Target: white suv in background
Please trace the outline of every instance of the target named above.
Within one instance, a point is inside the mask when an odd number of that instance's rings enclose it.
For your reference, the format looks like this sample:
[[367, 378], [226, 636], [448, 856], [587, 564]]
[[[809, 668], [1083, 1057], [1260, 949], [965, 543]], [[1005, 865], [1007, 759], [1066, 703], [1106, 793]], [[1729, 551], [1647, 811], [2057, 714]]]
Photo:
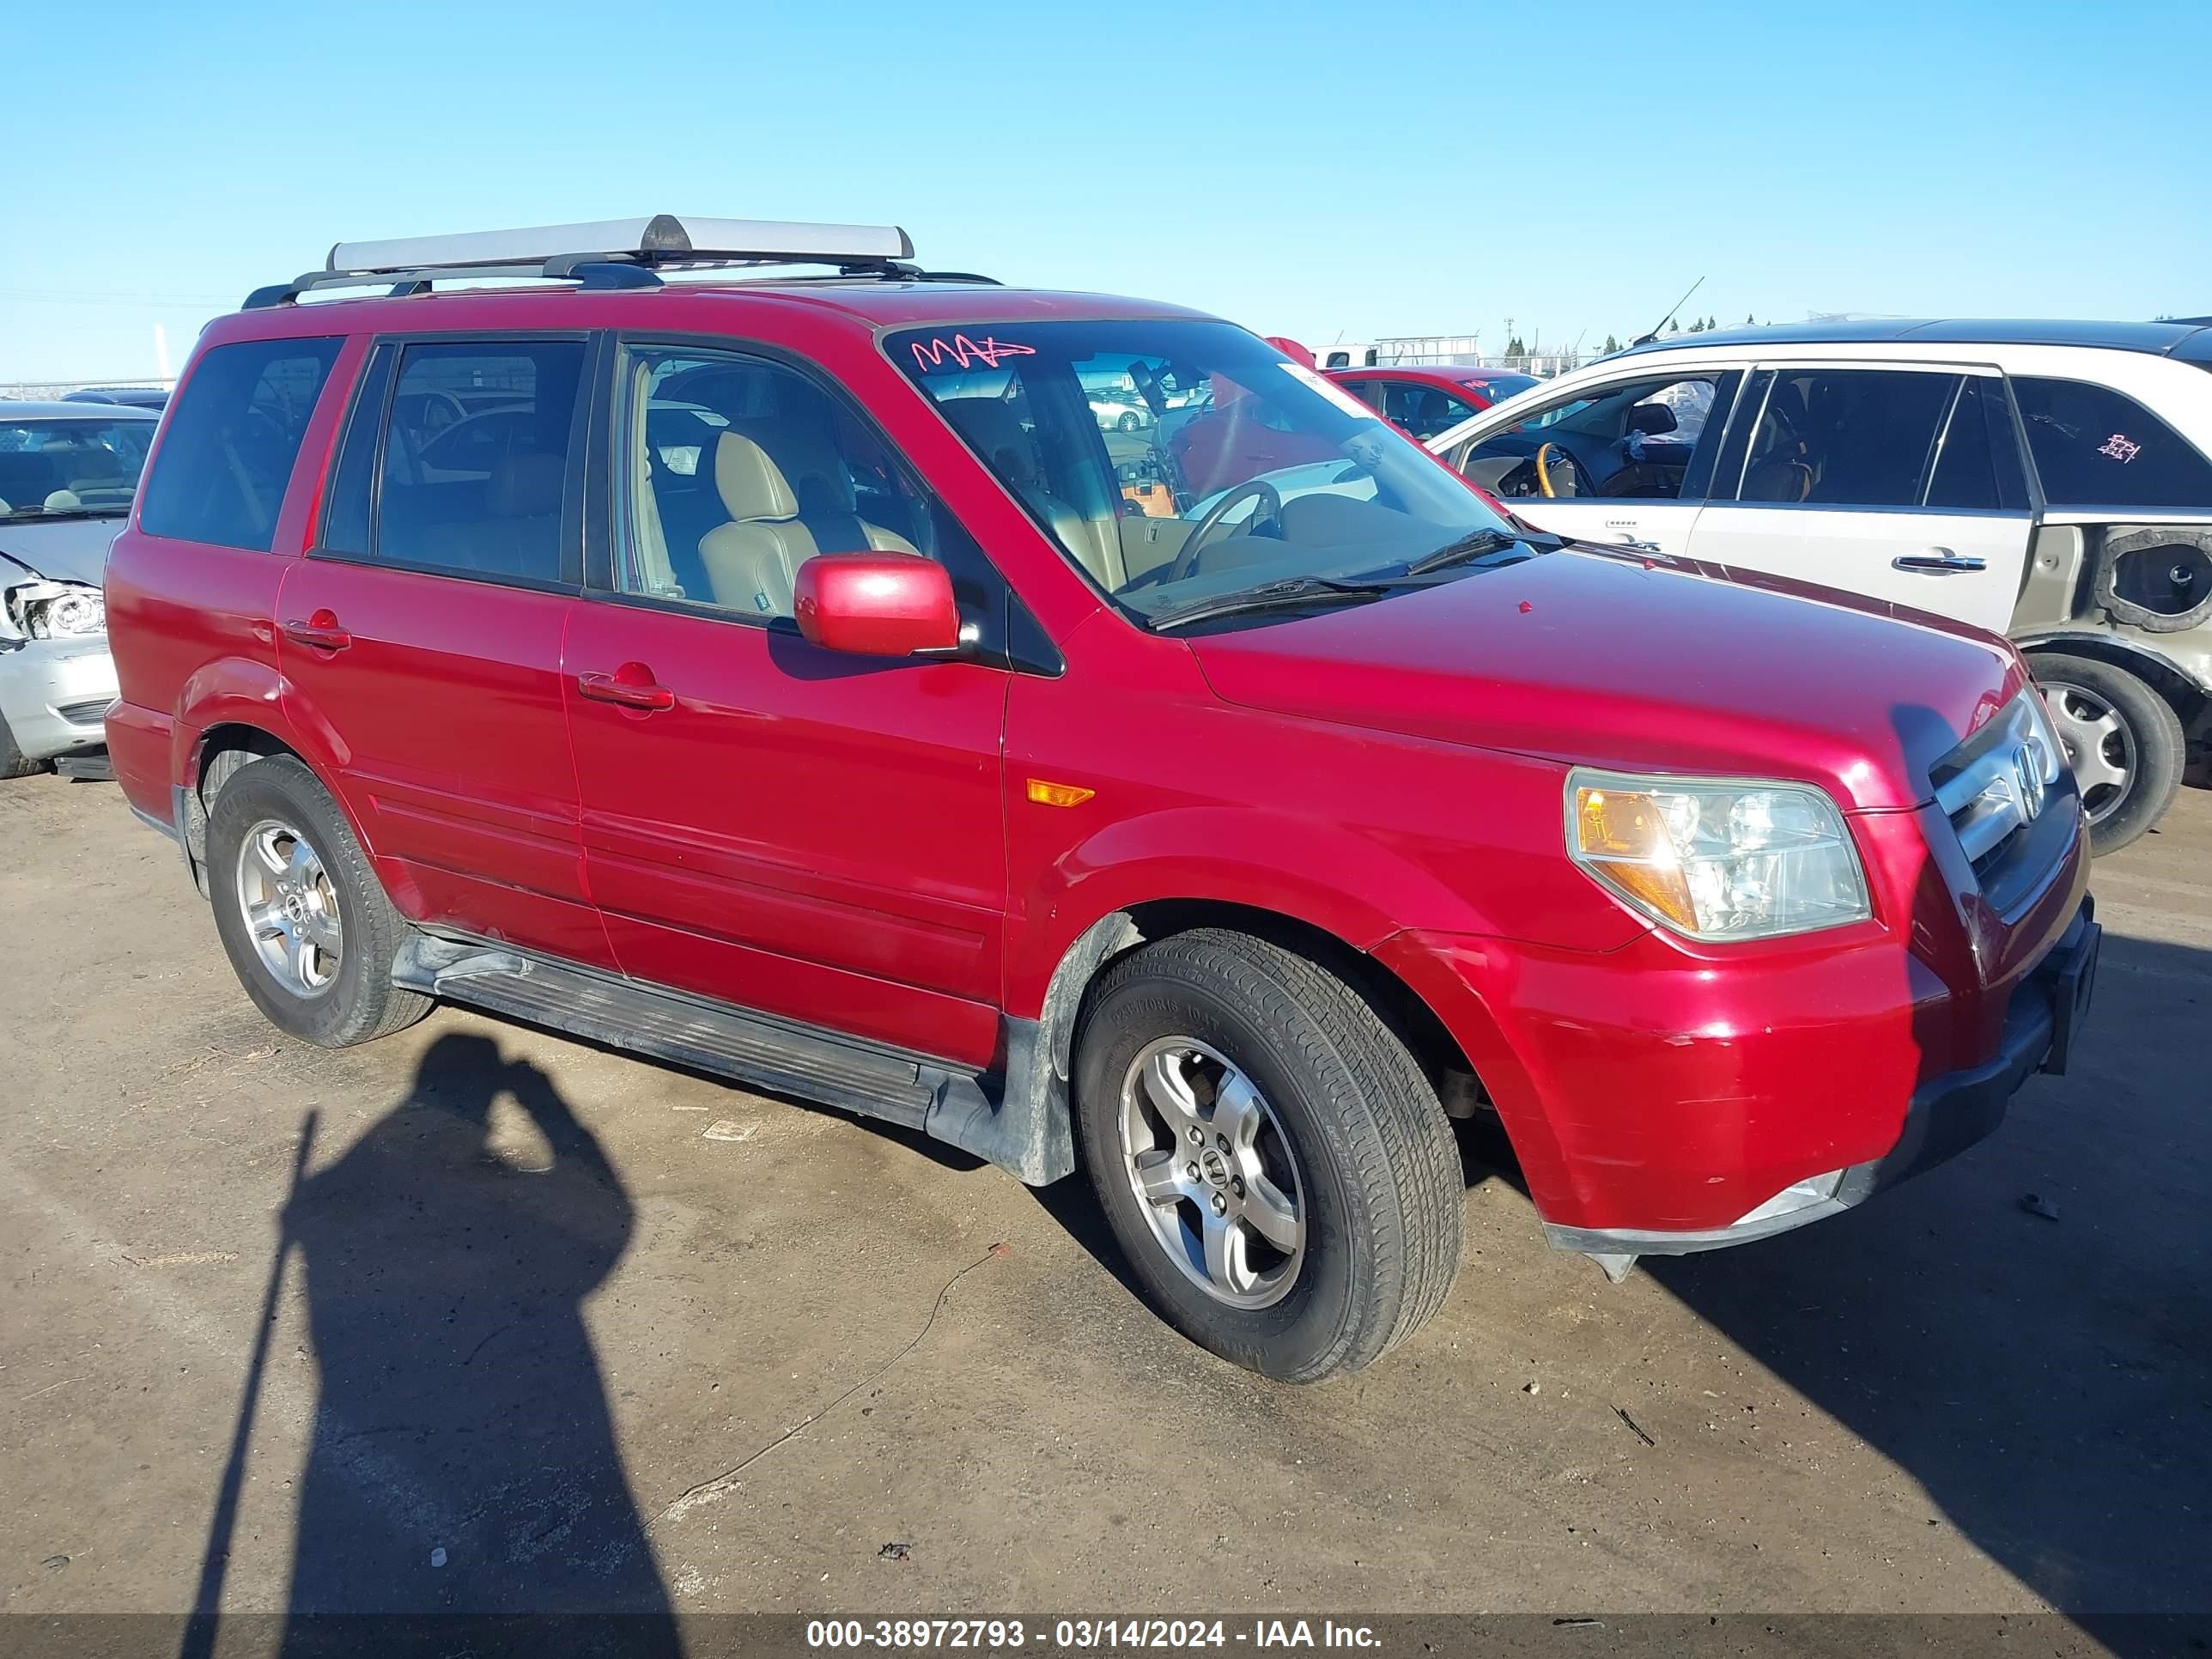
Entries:
[[2100, 854], [2128, 843], [2153, 825], [2179, 787], [2191, 734], [2201, 740], [2212, 717], [2212, 319], [2157, 323], [1907, 321], [1782, 326], [1680, 336], [1643, 344], [1522, 392], [1433, 437], [1428, 447], [1535, 526], [1586, 541], [1630, 543], [1674, 556], [1853, 591], [2009, 634], [2033, 664], [2075, 769]]

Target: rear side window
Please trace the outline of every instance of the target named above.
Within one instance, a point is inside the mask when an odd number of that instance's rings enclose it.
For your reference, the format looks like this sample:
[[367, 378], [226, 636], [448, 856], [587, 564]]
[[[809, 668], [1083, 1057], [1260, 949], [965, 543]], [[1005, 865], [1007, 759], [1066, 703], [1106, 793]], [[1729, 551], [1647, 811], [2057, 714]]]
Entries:
[[[441, 573], [532, 583], [571, 583], [581, 576], [563, 560], [563, 501], [586, 353], [582, 341], [567, 340], [410, 343], [399, 352], [378, 457], [369, 556], [376, 562]], [[359, 498], [349, 439], [333, 511]]]
[[1740, 496], [1749, 502], [1845, 506], [1911, 507], [1920, 504], [1922, 483], [1942, 420], [1950, 409], [1958, 377], [1937, 373], [1877, 370], [1784, 370], [1776, 374], [1753, 434]]
[[169, 425], [140, 497], [140, 528], [151, 535], [250, 550], [269, 550], [285, 492], [311, 415], [342, 343], [336, 337], [242, 343], [213, 348], [200, 359], [168, 416]]
[[2212, 463], [2159, 417], [2119, 392], [2087, 383], [2054, 379], [2016, 378], [2012, 382], [2045, 495], [2054, 505], [2171, 507], [2199, 510], [2212, 507]]

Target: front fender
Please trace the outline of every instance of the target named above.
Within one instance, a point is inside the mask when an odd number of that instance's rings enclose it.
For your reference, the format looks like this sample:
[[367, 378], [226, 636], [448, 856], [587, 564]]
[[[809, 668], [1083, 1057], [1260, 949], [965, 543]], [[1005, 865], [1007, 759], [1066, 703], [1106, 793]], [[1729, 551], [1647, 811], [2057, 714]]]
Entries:
[[1042, 1008], [1054, 969], [1087, 928], [1117, 912], [1162, 901], [1212, 902], [1271, 912], [1313, 927], [1365, 953], [1398, 930], [1405, 915], [1458, 915], [1469, 933], [1487, 930], [1464, 898], [1428, 871], [1375, 842], [1328, 822], [1244, 806], [1195, 804], [1109, 823], [1073, 846], [1043, 869], [1022, 909], [1026, 921], [1008, 940], [1007, 977], [1008, 1011], [1031, 1018]]

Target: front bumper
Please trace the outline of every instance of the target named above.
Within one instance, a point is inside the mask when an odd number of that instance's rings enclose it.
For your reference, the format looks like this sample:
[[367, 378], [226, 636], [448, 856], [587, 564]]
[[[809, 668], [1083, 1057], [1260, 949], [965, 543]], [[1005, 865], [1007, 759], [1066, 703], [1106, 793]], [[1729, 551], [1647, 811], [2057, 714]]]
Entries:
[[2065, 933], [2040, 963], [2015, 987], [2008, 1002], [1998, 1052], [1984, 1064], [1936, 1077], [1913, 1092], [1898, 1140], [1884, 1155], [1795, 1183], [1739, 1220], [1722, 1227], [1690, 1232], [1545, 1225], [1547, 1240], [1558, 1249], [1595, 1254], [1685, 1254], [1733, 1245], [1788, 1231], [1855, 1206], [1875, 1193], [1945, 1162], [1992, 1133], [2002, 1122], [2012, 1096], [2035, 1073], [2063, 1074], [2074, 1038], [2093, 997], [2102, 930], [2094, 919], [2094, 902], [2086, 896]]
[[96, 636], [9, 641], [0, 651], [0, 717], [5, 720], [16, 748], [28, 759], [43, 759], [100, 745], [105, 742], [104, 714], [118, 694], [117, 677], [106, 636]]
[[[1526, 1188], [1552, 1238], [1565, 1247], [1610, 1255], [1702, 1249], [1755, 1238], [1829, 1214], [1987, 1134], [2023, 1078], [2071, 1040], [2071, 1018], [2059, 1032], [2049, 986], [2070, 960], [2093, 963], [2095, 936], [2087, 918], [2087, 859], [2078, 835], [2041, 884], [1997, 917], [1977, 893], [1949, 894], [1923, 855], [1887, 885], [1917, 896], [1905, 926], [1880, 920], [1802, 938], [1703, 949], [1653, 931], [1612, 951], [1575, 951], [1487, 937], [1406, 932], [1381, 943], [1375, 955], [1415, 990], [1457, 1041], [1510, 1137]], [[1924, 845], [1925, 825], [1896, 813], [1891, 839]]]

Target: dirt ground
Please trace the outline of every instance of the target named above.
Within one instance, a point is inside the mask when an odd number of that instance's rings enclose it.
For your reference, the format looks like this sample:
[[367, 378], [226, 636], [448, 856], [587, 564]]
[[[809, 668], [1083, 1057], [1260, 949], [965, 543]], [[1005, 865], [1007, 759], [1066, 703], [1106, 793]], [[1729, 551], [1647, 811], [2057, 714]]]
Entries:
[[2108, 938], [2097, 1007], [2069, 1078], [2032, 1082], [1995, 1139], [1862, 1210], [1771, 1243], [1643, 1268], [1621, 1286], [1543, 1245], [1528, 1201], [1472, 1137], [1462, 1273], [1444, 1311], [1413, 1342], [1352, 1382], [1305, 1391], [1265, 1383], [1190, 1347], [1135, 1300], [1079, 1182], [1039, 1194], [920, 1139], [452, 1009], [371, 1047], [330, 1054], [280, 1039], [240, 992], [171, 845], [131, 820], [112, 787], [40, 777], [0, 787], [0, 1610], [179, 1612], [215, 1588], [230, 1609], [482, 1607], [831, 1612], [1417, 1610], [2200, 1612], [2212, 1607], [2212, 793], [2191, 790], [2159, 833], [2100, 867], [2095, 887]]

